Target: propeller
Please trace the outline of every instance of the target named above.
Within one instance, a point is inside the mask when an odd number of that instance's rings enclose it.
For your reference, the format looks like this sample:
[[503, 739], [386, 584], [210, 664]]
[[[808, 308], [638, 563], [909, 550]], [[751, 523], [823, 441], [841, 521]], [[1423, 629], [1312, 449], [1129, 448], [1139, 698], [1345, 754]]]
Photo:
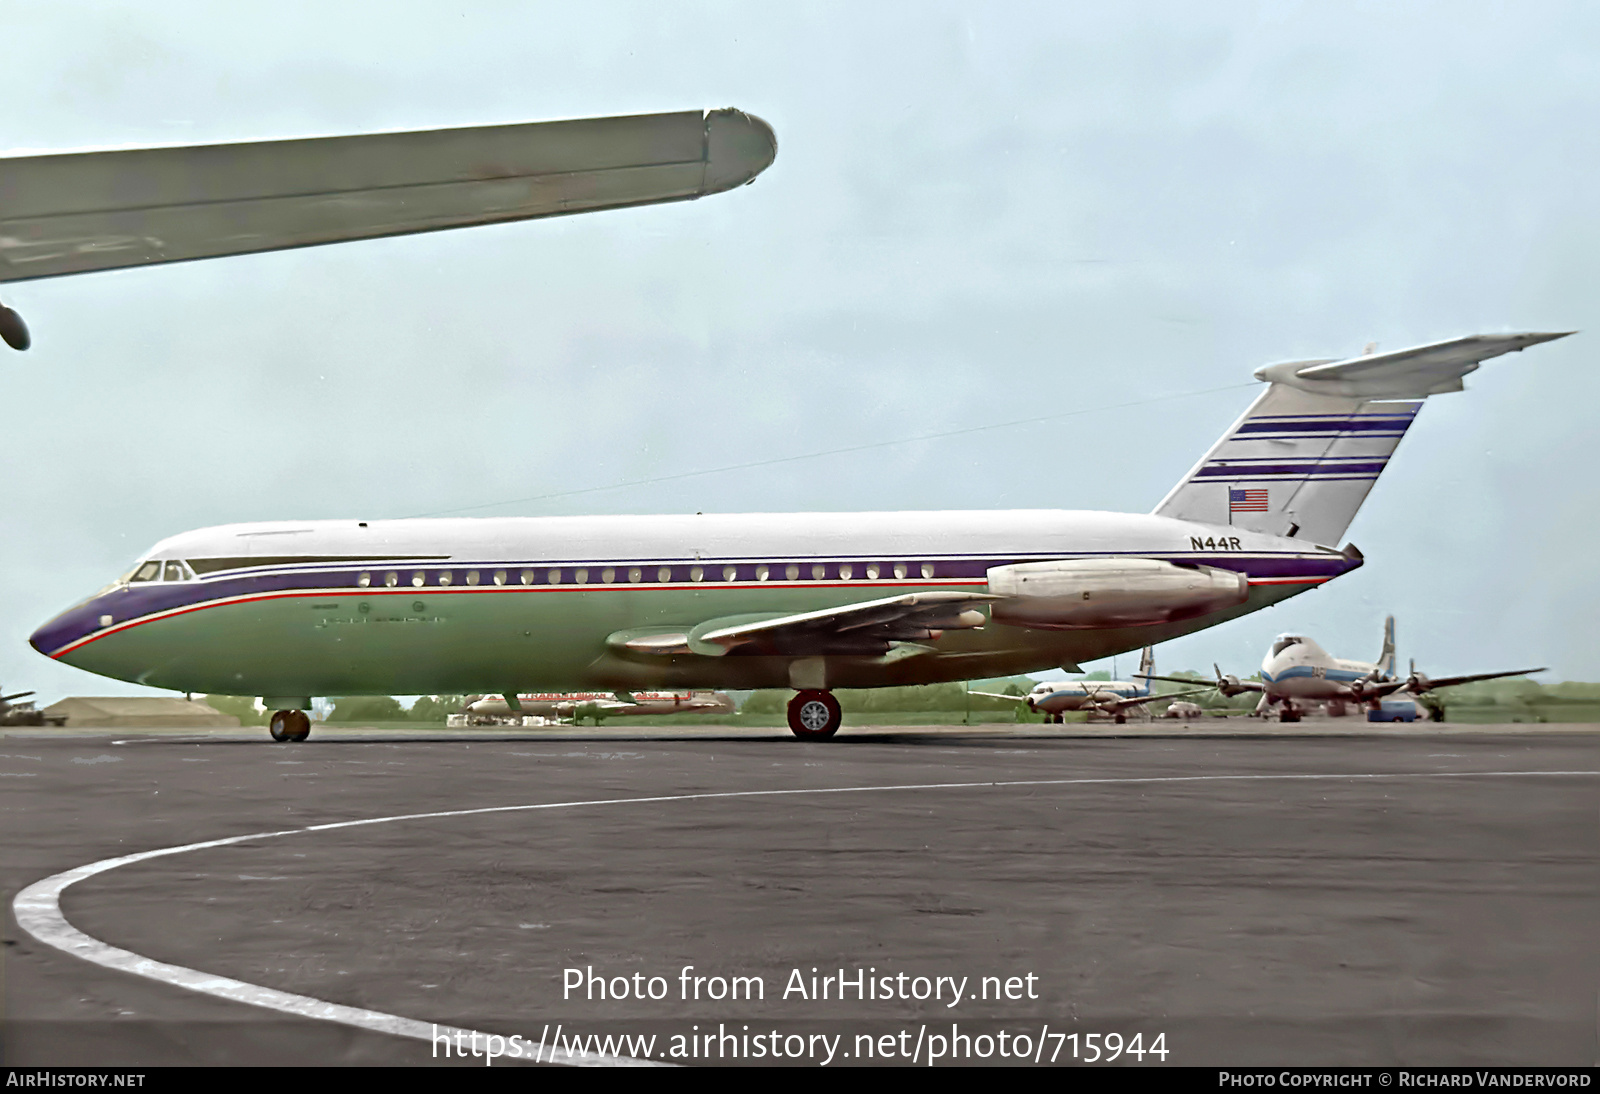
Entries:
[[1237, 676], [1229, 674], [1225, 676], [1215, 662], [1214, 669], [1216, 676], [1216, 688], [1224, 697], [1231, 698], [1250, 690], [1242, 686]]
[[1431, 682], [1427, 676], [1417, 670], [1414, 657], [1410, 661], [1410, 669], [1405, 690], [1420, 694], [1432, 688]]

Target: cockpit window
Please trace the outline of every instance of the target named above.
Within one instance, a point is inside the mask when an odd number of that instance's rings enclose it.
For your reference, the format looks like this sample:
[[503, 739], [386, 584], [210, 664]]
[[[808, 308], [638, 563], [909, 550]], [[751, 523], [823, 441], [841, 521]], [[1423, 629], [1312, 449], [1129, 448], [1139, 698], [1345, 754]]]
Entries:
[[1271, 656], [1275, 657], [1291, 646], [1299, 644], [1303, 641], [1302, 637], [1285, 635], [1279, 638], [1274, 644], [1271, 650]]
[[187, 575], [183, 563], [178, 561], [167, 561], [165, 565], [163, 580], [170, 582], [187, 580]]
[[133, 582], [141, 582], [157, 580], [160, 574], [162, 565], [160, 561], [149, 561], [137, 568], [128, 579]]

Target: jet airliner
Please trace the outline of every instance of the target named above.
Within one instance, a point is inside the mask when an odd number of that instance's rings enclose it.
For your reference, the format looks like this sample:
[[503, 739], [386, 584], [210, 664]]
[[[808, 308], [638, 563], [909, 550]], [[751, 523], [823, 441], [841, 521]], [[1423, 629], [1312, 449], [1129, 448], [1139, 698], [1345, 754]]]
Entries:
[[788, 725], [798, 737], [829, 737], [843, 717], [832, 690], [998, 677], [1078, 665], [1210, 627], [1316, 587], [1363, 564], [1359, 550], [1338, 543], [1427, 396], [1456, 390], [1481, 361], [1563, 336], [1533, 333], [1472, 336], [1379, 355], [1277, 364], [1256, 371], [1266, 390], [1149, 515], [1056, 510], [285, 521], [206, 528], [163, 540], [108, 586], [39, 627], [30, 643], [48, 657], [114, 678], [173, 690], [262, 696], [277, 738], [303, 740], [312, 696], [589, 690], [793, 688]]

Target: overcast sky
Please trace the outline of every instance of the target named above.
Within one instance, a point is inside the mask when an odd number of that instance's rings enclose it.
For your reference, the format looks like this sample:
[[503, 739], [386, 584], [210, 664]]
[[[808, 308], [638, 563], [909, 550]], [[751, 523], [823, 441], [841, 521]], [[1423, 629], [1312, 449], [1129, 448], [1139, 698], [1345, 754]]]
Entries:
[[[1432, 398], [1349, 532], [1368, 565], [1321, 590], [1160, 649], [1160, 667], [1255, 671], [1273, 634], [1301, 630], [1342, 656], [1375, 657], [1384, 613], [1398, 615], [1400, 655], [1437, 674], [1548, 664], [1546, 679], [1599, 679], [1595, 413], [1600, 332], [1600, 9], [1592, 4], [1123, 4], [567, 5], [54, 3], [0, 6], [0, 148], [13, 152], [275, 138], [734, 106], [766, 118], [779, 137], [777, 161], [749, 187], [693, 203], [1, 286], [35, 331], [33, 351], [1, 354], [0, 683], [59, 695], [139, 692], [42, 659], [25, 642], [42, 620], [108, 581], [158, 538], [196, 527], [256, 519], [408, 516], [478, 505], [480, 515], [1048, 507], [1148, 511], [1250, 400], [1250, 372], [1279, 358], [1344, 355], [1487, 331], [1584, 329], [1584, 335], [1486, 364], [1462, 394]], [[1062, 419], [845, 455], [532, 502], [516, 499], [1043, 415]]]

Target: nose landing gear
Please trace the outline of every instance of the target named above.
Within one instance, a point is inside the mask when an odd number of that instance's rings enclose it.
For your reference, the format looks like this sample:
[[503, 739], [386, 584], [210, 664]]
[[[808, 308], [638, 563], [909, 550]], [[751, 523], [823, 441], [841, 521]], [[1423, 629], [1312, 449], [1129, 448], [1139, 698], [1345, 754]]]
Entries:
[[821, 739], [833, 736], [842, 722], [842, 710], [837, 700], [829, 690], [800, 690], [791, 700], [787, 709], [788, 724], [795, 736], [804, 739]]
[[309, 718], [305, 712], [300, 710], [280, 710], [273, 714], [269, 723], [269, 731], [273, 739], [280, 742], [300, 742], [306, 740], [309, 736], [311, 728]]

